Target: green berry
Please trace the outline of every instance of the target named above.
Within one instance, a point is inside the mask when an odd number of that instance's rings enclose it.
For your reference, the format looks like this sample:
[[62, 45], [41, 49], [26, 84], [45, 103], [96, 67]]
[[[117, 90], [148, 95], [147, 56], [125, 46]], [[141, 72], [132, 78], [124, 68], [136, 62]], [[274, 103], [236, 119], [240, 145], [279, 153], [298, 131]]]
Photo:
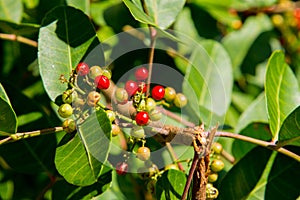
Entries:
[[89, 74], [89, 78], [91, 78], [93, 80], [98, 76], [102, 75], [103, 71], [100, 66], [94, 65], [96, 66], [92, 66], [90, 69]]
[[181, 93], [180, 93], [176, 94], [176, 95], [173, 101], [173, 102], [176, 107], [180, 108], [184, 107], [187, 103], [187, 99], [185, 95]]
[[218, 174], [216, 173], [212, 173], [208, 175], [208, 181], [211, 183], [216, 182], [218, 178]]
[[112, 124], [112, 132], [111, 130], [112, 134], [113, 138], [114, 137], [118, 135], [122, 132], [119, 126], [115, 124]]
[[99, 101], [100, 101], [101, 97], [100, 93], [99, 93], [95, 91], [92, 91], [88, 94], [87, 99], [87, 104], [90, 106], [95, 107]]
[[154, 99], [149, 97], [148, 99], [147, 97], [146, 104], [146, 110], [149, 112], [156, 108], [156, 103]]
[[73, 109], [71, 105], [69, 104], [63, 104], [59, 107], [58, 111], [59, 115], [63, 118], [67, 118], [71, 116], [73, 113]]
[[176, 92], [174, 88], [170, 87], [166, 87], [165, 90], [164, 99], [169, 102], [171, 102], [175, 99], [176, 95]]
[[63, 122], [62, 126], [64, 131], [68, 133], [71, 133], [75, 131], [76, 129], [76, 124], [74, 120], [72, 119], [67, 119]]
[[221, 154], [223, 150], [223, 148], [221, 144], [217, 142], [215, 142], [214, 144], [213, 142], [212, 148], [213, 152], [217, 154]]
[[158, 121], [162, 118], [162, 114], [160, 110], [156, 109], [155, 109], [151, 111], [149, 115], [151, 120], [154, 121]]
[[145, 161], [149, 159], [150, 157], [150, 149], [147, 147], [139, 147], [136, 154], [137, 158], [138, 158], [143, 161]]
[[112, 75], [112, 74], [111, 70], [107, 69], [103, 69], [102, 75], [108, 77], [106, 78], [111, 79]]
[[218, 172], [222, 170], [223, 170], [224, 166], [224, 164], [222, 160], [218, 159], [214, 160], [213, 160], [210, 167], [212, 168], [210, 169], [214, 172]]
[[145, 132], [143, 128], [144, 127], [138, 126], [134, 126], [131, 130], [130, 134], [135, 138], [140, 139], [145, 137]]
[[127, 103], [128, 99], [128, 95], [127, 91], [123, 88], [117, 88], [115, 92], [115, 97], [116, 99], [119, 104], [123, 104]]
[[70, 104], [77, 99], [78, 95], [77, 92], [71, 89], [69, 89], [65, 91], [62, 96], [62, 99], [64, 103]]
[[110, 122], [113, 122], [114, 121], [116, 117], [115, 112], [114, 112], [111, 110], [106, 110], [107, 117], [109, 118]]

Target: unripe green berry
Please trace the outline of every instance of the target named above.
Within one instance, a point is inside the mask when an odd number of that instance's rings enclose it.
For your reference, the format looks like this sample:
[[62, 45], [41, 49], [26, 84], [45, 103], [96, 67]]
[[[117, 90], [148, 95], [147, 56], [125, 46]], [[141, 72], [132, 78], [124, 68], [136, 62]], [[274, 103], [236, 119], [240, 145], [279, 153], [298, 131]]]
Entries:
[[187, 103], [187, 99], [185, 95], [181, 93], [178, 93], [174, 99], [173, 102], [176, 107], [180, 108], [184, 107]]
[[138, 126], [134, 126], [131, 130], [130, 134], [135, 138], [140, 139], [145, 137], [145, 132], [143, 128], [144, 127]]
[[113, 122], [114, 121], [116, 117], [115, 112], [114, 112], [111, 110], [106, 110], [107, 117], [109, 118], [110, 122]]
[[111, 79], [112, 75], [112, 74], [111, 70], [107, 69], [103, 69], [102, 75], [108, 77], [106, 78]]
[[216, 142], [214, 144], [213, 142], [212, 148], [213, 152], [217, 154], [221, 154], [223, 149], [222, 145], [220, 143]]
[[154, 121], [158, 121], [162, 118], [162, 114], [160, 110], [156, 109], [155, 109], [151, 111], [149, 115], [151, 120]]
[[170, 87], [166, 87], [165, 90], [164, 99], [169, 102], [171, 102], [175, 99], [176, 95], [176, 92], [174, 88]]
[[149, 97], [148, 99], [147, 97], [146, 104], [146, 110], [149, 112], [156, 108], [156, 103], [154, 99]]
[[218, 177], [218, 174], [216, 173], [212, 173], [208, 175], [208, 182], [212, 183], [217, 181]]
[[73, 109], [71, 105], [69, 104], [63, 104], [59, 107], [58, 111], [59, 115], [63, 118], [67, 118], [71, 116], [73, 113]]
[[117, 88], [115, 92], [115, 97], [118, 103], [123, 104], [127, 103], [128, 99], [128, 95], [127, 91], [123, 88]]
[[210, 169], [214, 172], [218, 172], [222, 170], [223, 170], [224, 166], [224, 164], [222, 160], [218, 159], [214, 160], [213, 160], [210, 167], [212, 168]]
[[75, 131], [76, 129], [76, 124], [74, 120], [72, 119], [67, 119], [63, 122], [62, 126], [64, 131], [68, 133], [71, 133]]
[[112, 131], [112, 136], [114, 137], [118, 135], [122, 132], [119, 126], [115, 124], [112, 124], [112, 128], [111, 133]]
[[95, 107], [98, 102], [100, 101], [101, 97], [100, 93], [99, 93], [95, 91], [92, 91], [88, 94], [87, 99], [87, 104], [90, 106]]
[[64, 103], [71, 104], [74, 100], [75, 102], [78, 96], [77, 92], [71, 89], [69, 89], [65, 91], [62, 96], [62, 99]]
[[93, 80], [98, 76], [102, 75], [103, 71], [100, 66], [92, 66], [90, 69], [89, 73], [89, 77]]
[[149, 159], [150, 157], [150, 149], [147, 147], [139, 147], [136, 154], [137, 158], [138, 158], [143, 161], [145, 161]]

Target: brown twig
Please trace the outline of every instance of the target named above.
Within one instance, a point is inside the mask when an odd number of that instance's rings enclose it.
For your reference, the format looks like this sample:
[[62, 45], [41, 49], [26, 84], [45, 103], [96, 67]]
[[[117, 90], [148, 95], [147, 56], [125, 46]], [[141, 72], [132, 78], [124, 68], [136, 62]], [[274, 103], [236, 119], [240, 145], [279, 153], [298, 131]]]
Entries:
[[33, 47], [37, 47], [38, 45], [38, 43], [37, 42], [27, 38], [13, 34], [8, 34], [0, 33], [0, 39], [8, 40], [13, 41], [15, 41], [26, 44]]

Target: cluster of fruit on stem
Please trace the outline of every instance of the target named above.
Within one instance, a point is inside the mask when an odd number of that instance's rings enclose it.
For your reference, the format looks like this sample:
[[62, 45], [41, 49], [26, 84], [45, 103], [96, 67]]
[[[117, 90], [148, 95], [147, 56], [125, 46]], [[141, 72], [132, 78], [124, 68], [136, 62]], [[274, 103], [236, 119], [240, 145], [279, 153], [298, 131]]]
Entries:
[[[123, 105], [130, 102], [135, 110], [129, 117], [123, 115], [116, 110], [110, 109], [100, 103], [101, 93], [106, 90], [111, 86], [111, 72], [107, 68], [103, 68], [99, 66], [94, 66], [90, 67], [86, 62], [80, 62], [67, 80], [64, 76], [60, 78], [62, 82], [67, 82], [69, 86], [67, 90], [61, 95], [61, 104], [58, 109], [58, 114], [63, 118], [67, 118], [63, 123], [63, 129], [68, 133], [75, 133], [78, 123], [83, 123], [93, 110], [89, 108], [104, 109], [112, 126], [111, 133], [113, 137], [120, 135], [123, 131], [119, 124], [125, 121], [131, 123], [131, 130], [128, 139], [128, 144], [132, 144], [131, 152], [135, 154], [137, 158], [145, 163], [145, 166], [139, 170], [141, 177], [149, 179], [147, 188], [153, 188], [158, 176], [162, 173], [152, 161], [150, 157], [151, 153], [150, 149], [146, 145], [146, 131], [144, 127], [148, 125], [151, 121], [158, 121], [163, 117], [158, 105], [164, 106], [168, 108], [174, 106], [182, 109], [187, 103], [187, 98], [181, 93], [177, 93], [173, 87], [166, 87], [156, 84], [148, 88], [146, 82], [149, 77], [149, 73], [146, 67], [140, 67], [136, 69], [134, 74], [135, 80], [127, 80], [123, 87], [115, 87], [111, 101], [119, 105]], [[116, 164], [116, 171], [118, 175], [125, 175], [128, 171], [128, 154], [123, 154], [124, 160]], [[146, 90], [151, 87], [151, 92]], [[173, 167], [179, 168], [174, 163]], [[133, 148], [138, 144], [138, 148]]]
[[209, 169], [208, 179], [208, 183], [206, 186], [206, 195], [207, 199], [216, 199], [219, 193], [218, 190], [212, 185], [217, 181], [218, 177], [218, 173], [224, 169], [224, 163], [220, 158], [220, 156], [223, 150], [223, 148], [221, 144], [217, 142], [216, 142], [214, 143], [213, 143], [211, 151], [211, 161], [209, 165], [210, 171]]

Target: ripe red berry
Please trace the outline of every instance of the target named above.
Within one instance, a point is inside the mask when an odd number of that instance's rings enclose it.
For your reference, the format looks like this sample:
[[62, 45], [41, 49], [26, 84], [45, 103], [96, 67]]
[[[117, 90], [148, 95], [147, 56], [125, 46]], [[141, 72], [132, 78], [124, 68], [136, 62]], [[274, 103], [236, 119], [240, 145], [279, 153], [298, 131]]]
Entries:
[[98, 76], [97, 76], [94, 81], [94, 82], [98, 89], [107, 89], [110, 85], [110, 81], [106, 76], [102, 75]]
[[125, 85], [125, 89], [127, 92], [129, 96], [131, 96], [135, 94], [138, 89], [138, 86], [136, 82], [131, 80], [127, 81]]
[[148, 77], [149, 72], [148, 71], [145, 67], [141, 67], [137, 69], [136, 68], [135, 74], [136, 80], [140, 81], [143, 80], [147, 79]]
[[152, 90], [152, 98], [156, 100], [160, 100], [163, 99], [165, 92], [165, 91], [164, 87], [163, 87], [159, 85], [155, 86]]
[[125, 175], [127, 173], [128, 169], [128, 164], [125, 162], [121, 162], [117, 163], [116, 167], [116, 171], [118, 175]]
[[142, 126], [147, 124], [149, 120], [149, 116], [148, 112], [142, 111], [143, 112], [138, 112], [136, 115], [135, 119], [137, 124], [138, 125]]
[[76, 70], [77, 74], [81, 76], [84, 76], [88, 74], [89, 72], [89, 68], [88, 64], [84, 63], [85, 62], [81, 62], [77, 65]]

